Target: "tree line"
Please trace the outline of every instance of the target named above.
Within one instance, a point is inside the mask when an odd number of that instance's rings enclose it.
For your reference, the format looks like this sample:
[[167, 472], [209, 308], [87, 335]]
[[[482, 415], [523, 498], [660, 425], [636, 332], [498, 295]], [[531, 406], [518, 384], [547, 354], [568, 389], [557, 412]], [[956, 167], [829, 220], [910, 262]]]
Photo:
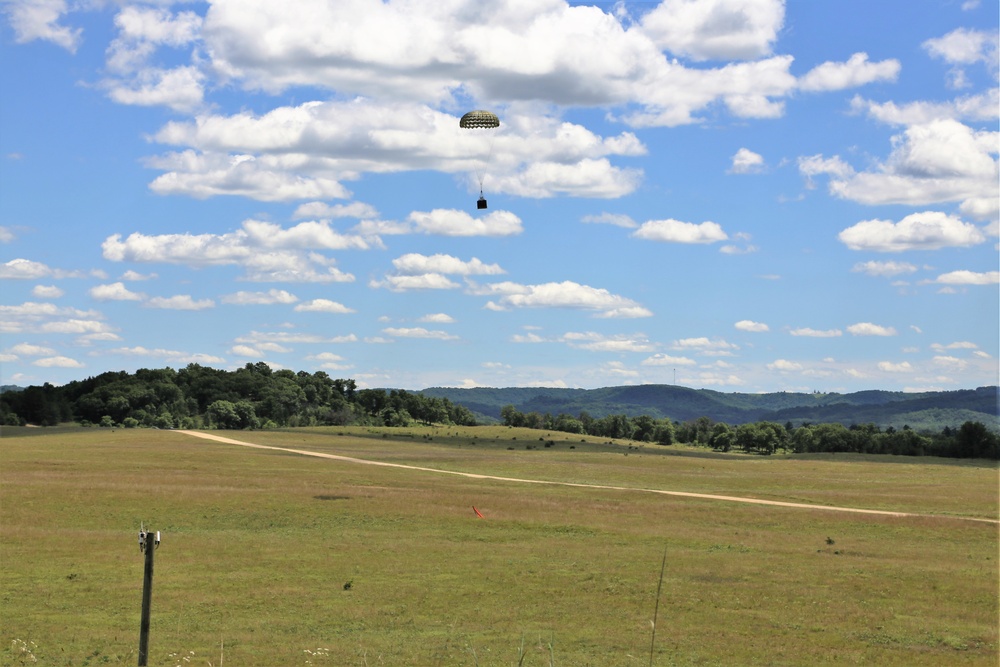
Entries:
[[723, 452], [737, 451], [767, 455], [779, 452], [808, 453], [855, 453], [1000, 459], [1000, 437], [979, 421], [967, 421], [957, 428], [946, 427], [939, 432], [918, 432], [906, 426], [898, 430], [891, 426], [884, 429], [873, 423], [845, 425], [838, 423], [804, 424], [796, 427], [790, 421], [783, 425], [768, 421], [731, 425], [704, 417], [683, 422], [653, 418], [643, 415], [632, 417], [622, 414], [594, 418], [585, 411], [577, 416], [534, 412], [522, 413], [512, 405], [502, 407], [501, 417], [505, 425], [557, 431], [669, 445], [680, 443], [701, 446]]
[[[229, 371], [193, 364], [177, 371], [171, 368], [110, 372], [57, 387], [50, 384], [0, 392], [0, 424], [50, 426], [72, 421], [101, 427], [196, 428], [245, 429], [333, 425], [407, 426], [414, 423], [476, 425], [472, 411], [445, 398], [393, 389], [359, 389], [353, 379], [334, 379], [324, 372], [273, 370], [262, 361]], [[1000, 459], [1000, 437], [980, 422], [967, 421], [958, 428], [946, 427], [940, 432], [885, 428], [869, 423], [847, 426], [837, 423], [792, 425], [766, 421], [731, 425], [706, 417], [680, 422], [641, 415], [611, 414], [597, 418], [584, 411], [577, 415], [524, 412], [506, 404], [500, 412], [504, 425], [662, 444], [686, 443], [724, 452], [735, 451], [758, 454], [828, 452], [842, 452]]]
[[469, 409], [443, 398], [433, 398], [402, 390], [358, 389], [354, 379], [333, 379], [325, 372], [274, 370], [260, 361], [231, 372], [193, 364], [181, 369], [141, 369], [135, 372], [110, 372], [57, 387], [49, 384], [0, 393], [0, 423], [7, 425], [33, 425], [50, 426], [71, 421], [104, 427], [207, 428], [242, 429], [353, 424], [403, 426], [413, 423], [473, 425], [477, 422]]

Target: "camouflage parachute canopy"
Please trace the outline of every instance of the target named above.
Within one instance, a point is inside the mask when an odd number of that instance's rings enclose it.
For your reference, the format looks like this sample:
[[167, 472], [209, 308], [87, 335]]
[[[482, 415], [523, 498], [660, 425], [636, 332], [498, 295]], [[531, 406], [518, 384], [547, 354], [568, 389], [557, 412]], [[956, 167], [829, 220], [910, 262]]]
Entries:
[[460, 128], [472, 129], [485, 128], [494, 128], [499, 127], [500, 123], [499, 119], [493, 112], [482, 110], [475, 110], [464, 114], [460, 120]]

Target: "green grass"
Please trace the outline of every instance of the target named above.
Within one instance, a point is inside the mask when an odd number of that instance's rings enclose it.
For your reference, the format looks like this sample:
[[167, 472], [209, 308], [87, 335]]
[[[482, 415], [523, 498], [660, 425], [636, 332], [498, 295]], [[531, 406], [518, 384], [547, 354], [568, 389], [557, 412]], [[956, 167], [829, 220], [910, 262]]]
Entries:
[[249, 442], [482, 474], [731, 495], [940, 515], [932, 518], [897, 518], [738, 504], [635, 492], [517, 484], [353, 464], [209, 442], [170, 432], [67, 428], [4, 429], [0, 442], [0, 664], [21, 664], [14, 640], [30, 642], [39, 665], [135, 664], [143, 562], [135, 540], [140, 521], [164, 535], [155, 563], [150, 665], [200, 664], [227, 665], [518, 665], [523, 640], [524, 666], [647, 666], [662, 553], [667, 551], [654, 650], [655, 665], [997, 665], [998, 526], [959, 518], [998, 518], [998, 468], [984, 462], [851, 457], [738, 457], [498, 427], [396, 429], [335, 428], [222, 434]]

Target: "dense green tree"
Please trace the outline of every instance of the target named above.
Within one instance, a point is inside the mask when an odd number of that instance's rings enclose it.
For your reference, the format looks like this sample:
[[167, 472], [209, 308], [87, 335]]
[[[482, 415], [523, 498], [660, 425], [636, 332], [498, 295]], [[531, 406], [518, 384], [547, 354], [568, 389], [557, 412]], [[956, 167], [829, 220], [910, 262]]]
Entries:
[[656, 442], [661, 445], [672, 445], [675, 440], [675, 431], [673, 422], [669, 419], [657, 420], [654, 437]]
[[718, 451], [729, 452], [736, 444], [736, 435], [729, 425], [723, 422], [719, 422], [713, 425], [709, 443], [712, 448]]
[[995, 459], [1000, 458], [1000, 439], [997, 434], [990, 432], [982, 422], [965, 421], [959, 429], [955, 437], [955, 448], [951, 454], [964, 458], [990, 458]]
[[389, 397], [385, 390], [381, 389], [364, 389], [357, 393], [357, 403], [369, 416], [378, 416], [389, 404]]
[[632, 439], [643, 442], [651, 442], [655, 439], [656, 421], [651, 417], [647, 415], [641, 415], [632, 419]]
[[524, 415], [516, 409], [514, 405], [510, 404], [502, 407], [501, 410], [501, 415], [504, 425], [514, 427], [519, 427], [524, 425]]
[[209, 405], [206, 412], [210, 423], [213, 427], [221, 429], [232, 429], [239, 428], [240, 418], [236, 411], [235, 404], [232, 402], [224, 400], [218, 400]]
[[584, 425], [582, 421], [567, 414], [559, 414], [555, 419], [553, 425], [553, 429], [562, 432], [577, 434], [584, 433]]

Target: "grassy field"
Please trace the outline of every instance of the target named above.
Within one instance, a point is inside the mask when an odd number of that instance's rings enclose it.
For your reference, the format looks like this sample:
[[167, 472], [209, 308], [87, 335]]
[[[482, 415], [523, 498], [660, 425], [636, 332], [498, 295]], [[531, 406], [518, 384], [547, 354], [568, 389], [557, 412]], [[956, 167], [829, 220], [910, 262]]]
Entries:
[[892, 517], [742, 504], [648, 493], [500, 482], [340, 462], [211, 442], [168, 431], [3, 428], [0, 446], [0, 664], [85, 665], [136, 663], [143, 562], [135, 540], [140, 521], [163, 535], [156, 557], [150, 665], [649, 666], [652, 617], [664, 549], [667, 555], [653, 658], [654, 665], [998, 665], [998, 525], [976, 519], [998, 519], [998, 471], [995, 463], [858, 456], [740, 457], [670, 447], [640, 446], [505, 427], [381, 429], [337, 428], [218, 433], [242, 441], [432, 468], [513, 477], [716, 494], [935, 515]]

